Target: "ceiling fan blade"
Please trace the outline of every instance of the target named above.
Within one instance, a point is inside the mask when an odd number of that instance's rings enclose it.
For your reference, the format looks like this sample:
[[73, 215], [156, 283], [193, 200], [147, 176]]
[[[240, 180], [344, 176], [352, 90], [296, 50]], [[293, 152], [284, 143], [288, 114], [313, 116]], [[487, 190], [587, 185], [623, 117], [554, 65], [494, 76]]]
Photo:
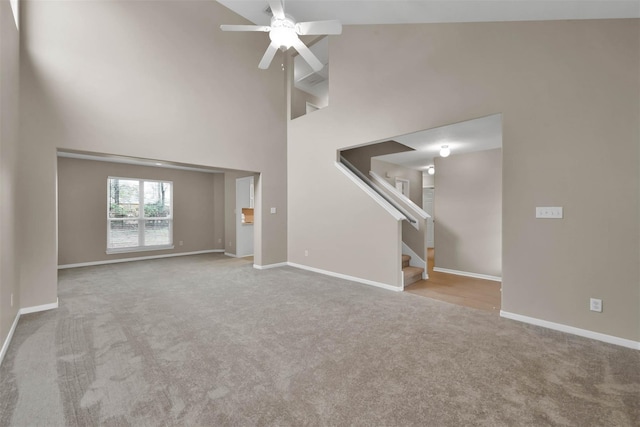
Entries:
[[222, 31], [250, 31], [269, 32], [270, 30], [270, 26], [244, 25], [221, 25], [220, 27]]
[[315, 72], [321, 71], [324, 66], [318, 59], [304, 43], [300, 39], [296, 37], [296, 41], [292, 45], [305, 60], [311, 67]]
[[285, 17], [284, 8], [281, 0], [268, 0], [269, 5], [271, 9], [273, 16], [277, 19], [284, 19]]
[[261, 69], [268, 69], [278, 49], [278, 47], [273, 44], [270, 44], [267, 49], [263, 57], [260, 62], [258, 67]]
[[326, 21], [320, 21], [300, 22], [296, 24], [296, 30], [299, 35], [337, 35], [342, 33], [342, 26], [339, 20], [328, 20]]

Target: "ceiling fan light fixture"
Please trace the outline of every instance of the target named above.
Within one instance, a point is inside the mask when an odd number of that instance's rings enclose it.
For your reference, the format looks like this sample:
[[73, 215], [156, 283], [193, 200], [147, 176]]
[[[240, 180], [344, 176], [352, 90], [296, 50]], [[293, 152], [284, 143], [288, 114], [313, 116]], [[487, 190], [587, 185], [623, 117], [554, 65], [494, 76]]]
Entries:
[[450, 155], [451, 151], [448, 145], [443, 145], [441, 146], [440, 155], [442, 157], [447, 157]]
[[284, 12], [284, 0], [267, 0], [269, 7], [268, 11], [273, 15], [270, 26], [252, 25], [220, 25], [221, 31], [235, 31], [268, 32], [271, 41], [258, 65], [259, 69], [268, 69], [279, 48], [284, 51], [293, 47], [315, 72], [322, 70], [325, 66], [315, 55], [300, 39], [297, 35], [321, 35], [342, 34], [342, 24], [336, 20], [312, 21], [296, 23], [295, 19]]
[[295, 29], [295, 25], [292, 20], [287, 19], [281, 20], [277, 19], [273, 19], [271, 25], [271, 29], [269, 33], [269, 36], [273, 44], [279, 47], [287, 49], [291, 47], [295, 43], [298, 38]]

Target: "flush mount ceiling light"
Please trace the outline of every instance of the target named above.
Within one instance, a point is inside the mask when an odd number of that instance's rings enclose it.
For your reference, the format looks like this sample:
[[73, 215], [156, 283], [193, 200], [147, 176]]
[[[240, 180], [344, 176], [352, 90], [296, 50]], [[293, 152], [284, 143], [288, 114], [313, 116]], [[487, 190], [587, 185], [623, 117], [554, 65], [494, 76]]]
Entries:
[[451, 152], [448, 146], [449, 145], [443, 145], [441, 146], [440, 155], [442, 157], [447, 157], [449, 156]]
[[435, 173], [435, 169], [433, 165], [429, 165], [427, 169], [427, 173], [430, 175], [434, 175]]

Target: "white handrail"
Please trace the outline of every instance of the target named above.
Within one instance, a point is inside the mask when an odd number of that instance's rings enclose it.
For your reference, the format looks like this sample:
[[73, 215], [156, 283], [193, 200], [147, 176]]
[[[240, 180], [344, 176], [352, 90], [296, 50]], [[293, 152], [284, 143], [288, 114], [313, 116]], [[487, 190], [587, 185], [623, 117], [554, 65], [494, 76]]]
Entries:
[[402, 219], [406, 220], [412, 224], [417, 224], [416, 218], [414, 217], [378, 188], [375, 183], [374, 183], [346, 159], [342, 156], [340, 156], [340, 162], [336, 162], [336, 166], [340, 168], [347, 167], [343, 170], [355, 175], [353, 178], [359, 178], [358, 180], [354, 180], [354, 182], [358, 181], [367, 185], [360, 187], [364, 189], [366, 188], [370, 191], [366, 191], [371, 195], [376, 194], [376, 196], [384, 200], [393, 208], [403, 215]]
[[430, 215], [416, 204], [410, 199], [395, 188], [379, 175], [373, 171], [368, 172], [376, 183], [381, 185], [388, 191], [392, 194], [397, 197], [409, 207], [419, 216], [424, 220], [430, 218]]
[[363, 181], [356, 177], [354, 173], [349, 170], [346, 166], [336, 161], [334, 165], [358, 186], [370, 196], [397, 220], [399, 221], [407, 219], [402, 214], [370, 187], [363, 182]]

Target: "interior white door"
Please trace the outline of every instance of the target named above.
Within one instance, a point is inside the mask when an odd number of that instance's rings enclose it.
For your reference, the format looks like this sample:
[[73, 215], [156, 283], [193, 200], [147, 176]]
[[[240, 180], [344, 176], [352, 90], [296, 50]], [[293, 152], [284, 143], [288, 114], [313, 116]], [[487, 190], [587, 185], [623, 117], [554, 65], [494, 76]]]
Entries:
[[428, 213], [430, 217], [427, 221], [427, 248], [434, 248], [434, 206], [435, 188], [423, 188], [423, 210]]

